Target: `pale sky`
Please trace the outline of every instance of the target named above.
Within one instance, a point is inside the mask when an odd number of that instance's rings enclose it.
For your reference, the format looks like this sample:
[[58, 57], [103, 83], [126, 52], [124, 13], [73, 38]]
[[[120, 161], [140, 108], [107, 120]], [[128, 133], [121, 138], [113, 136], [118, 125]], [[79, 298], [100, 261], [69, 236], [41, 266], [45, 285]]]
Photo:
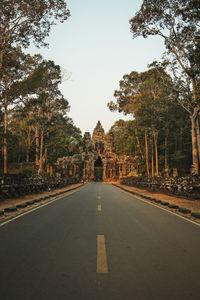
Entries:
[[71, 108], [69, 115], [73, 120], [75, 125], [81, 129], [82, 133], [89, 131], [91, 134], [99, 119], [107, 132], [117, 119], [131, 119], [120, 113], [111, 113], [107, 107], [107, 103], [111, 100], [116, 100], [113, 96], [114, 90], [118, 89], [120, 81], [123, 75], [135, 71], [145, 71], [148, 64], [155, 60], [160, 60], [164, 49], [163, 42], [158, 38], [147, 38], [149, 39], [138, 38], [133, 40], [130, 28], [129, 21], [139, 9], [142, 3], [142, 0], [67, 0], [68, 7], [71, 13], [70, 18], [64, 23], [52, 27], [50, 35], [47, 40], [50, 45], [48, 49], [46, 48], [37, 49], [31, 48], [31, 53], [41, 53], [45, 59], [53, 60], [71, 75], [70, 79], [63, 82], [60, 87], [61, 91], [68, 100]]

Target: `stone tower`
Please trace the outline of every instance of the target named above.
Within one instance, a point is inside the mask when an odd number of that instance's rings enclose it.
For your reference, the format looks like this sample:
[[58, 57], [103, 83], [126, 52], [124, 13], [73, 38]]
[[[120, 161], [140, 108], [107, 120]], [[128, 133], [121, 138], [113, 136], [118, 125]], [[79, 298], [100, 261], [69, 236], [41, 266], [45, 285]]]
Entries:
[[103, 141], [105, 138], [105, 133], [100, 121], [98, 121], [96, 126], [93, 132], [92, 140], [95, 141]]
[[110, 133], [106, 135], [100, 121], [98, 121], [96, 126], [93, 132], [92, 139], [89, 132], [85, 132], [83, 139], [83, 144], [80, 148], [80, 153], [75, 155], [61, 158], [58, 161], [58, 165], [62, 166], [64, 174], [69, 177], [80, 178], [84, 180], [109, 181], [113, 180], [117, 180], [122, 177], [128, 175], [130, 171], [137, 167], [135, 157], [132, 157], [125, 155], [118, 156], [115, 152], [113, 137]]

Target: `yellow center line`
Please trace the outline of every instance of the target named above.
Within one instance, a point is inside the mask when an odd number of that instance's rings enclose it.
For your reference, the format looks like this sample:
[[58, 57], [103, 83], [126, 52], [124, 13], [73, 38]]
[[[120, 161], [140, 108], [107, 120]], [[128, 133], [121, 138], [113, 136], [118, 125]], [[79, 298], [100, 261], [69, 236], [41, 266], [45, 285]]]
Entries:
[[105, 274], [108, 273], [107, 257], [106, 254], [105, 240], [104, 235], [97, 235], [97, 273], [101, 274]]
[[98, 211], [102, 211], [102, 206], [100, 205], [98, 205]]

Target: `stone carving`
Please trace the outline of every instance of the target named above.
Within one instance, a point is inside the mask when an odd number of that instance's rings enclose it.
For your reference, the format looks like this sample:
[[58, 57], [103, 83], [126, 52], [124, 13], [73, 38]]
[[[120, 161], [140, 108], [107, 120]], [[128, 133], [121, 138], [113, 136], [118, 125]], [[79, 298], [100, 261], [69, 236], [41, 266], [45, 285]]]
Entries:
[[161, 191], [166, 192], [170, 194], [196, 199], [200, 199], [200, 179], [198, 175], [187, 175], [189, 176], [181, 177], [174, 176], [170, 177], [160, 177], [162, 176], [156, 177], [148, 177], [144, 176], [140, 177], [125, 177], [120, 180], [122, 184], [140, 188], [144, 188], [153, 191]]
[[62, 166], [65, 174], [69, 176], [73, 176], [80, 179], [87, 180], [101, 180], [106, 181], [117, 180], [123, 176], [127, 176], [136, 166], [136, 162], [134, 157], [124, 155], [119, 157], [114, 151], [114, 146], [113, 137], [110, 133], [106, 135], [104, 130], [99, 120], [93, 132], [92, 138], [89, 132], [85, 132], [83, 139], [83, 147], [80, 147], [80, 154], [77, 154], [71, 157], [65, 157], [58, 160], [58, 165]]

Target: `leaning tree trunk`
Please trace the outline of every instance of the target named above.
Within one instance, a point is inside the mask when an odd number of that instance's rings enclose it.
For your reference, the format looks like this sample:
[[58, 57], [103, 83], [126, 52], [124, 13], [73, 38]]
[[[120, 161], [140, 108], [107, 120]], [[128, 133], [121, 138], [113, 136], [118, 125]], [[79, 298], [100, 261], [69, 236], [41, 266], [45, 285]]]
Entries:
[[190, 116], [191, 122], [191, 126], [192, 144], [192, 151], [193, 167], [195, 171], [196, 174], [199, 174], [199, 160], [198, 153], [197, 136], [196, 123], [197, 115], [199, 111], [198, 107], [197, 106], [194, 110], [193, 114]]
[[145, 130], [145, 142], [146, 156], [146, 165], [147, 175], [149, 178], [149, 165], [148, 150], [148, 145], [147, 134], [147, 130]]

